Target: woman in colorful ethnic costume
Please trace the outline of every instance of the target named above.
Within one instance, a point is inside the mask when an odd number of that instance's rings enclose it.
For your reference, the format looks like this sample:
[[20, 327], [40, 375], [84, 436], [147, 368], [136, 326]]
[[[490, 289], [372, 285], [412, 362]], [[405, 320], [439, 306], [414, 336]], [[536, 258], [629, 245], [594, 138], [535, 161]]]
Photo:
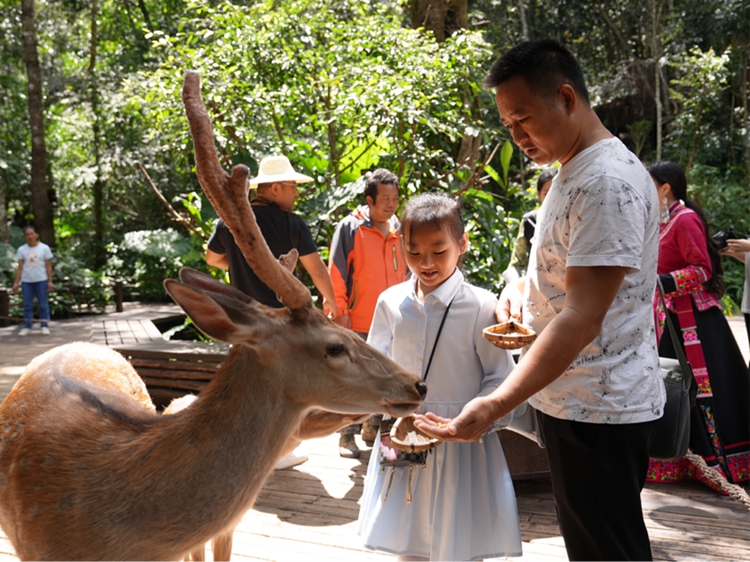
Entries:
[[[659, 162], [648, 169], [658, 190], [662, 217], [660, 228], [658, 274], [663, 286], [667, 307], [695, 376], [697, 387], [696, 403], [691, 413], [690, 449], [733, 483], [750, 480], [750, 374], [731, 330], [722, 312], [719, 300], [724, 292], [721, 265], [718, 248], [708, 233], [707, 223], [700, 207], [687, 197], [687, 181], [683, 169], [673, 162]], [[686, 458], [671, 461], [651, 461], [648, 476], [650, 482], [676, 482], [691, 478], [697, 478], [723, 494], [723, 486], [709, 480]], [[676, 358], [674, 347], [665, 323], [665, 314], [657, 294], [655, 301], [656, 327], [660, 356]]]

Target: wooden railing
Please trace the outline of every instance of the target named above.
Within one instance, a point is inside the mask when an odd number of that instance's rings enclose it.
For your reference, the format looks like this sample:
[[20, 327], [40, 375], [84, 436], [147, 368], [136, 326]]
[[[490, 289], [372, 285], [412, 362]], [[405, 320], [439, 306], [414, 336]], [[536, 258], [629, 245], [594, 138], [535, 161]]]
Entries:
[[[87, 305], [92, 306], [91, 299], [85, 298], [87, 288], [70, 284], [55, 287], [50, 293], [52, 295], [58, 295], [63, 294], [70, 306], [66, 313], [66, 317], [71, 317], [75, 312], [75, 308], [78, 308], [78, 313], [82, 313], [81, 309], [82, 305]], [[18, 306], [22, 305], [22, 297], [21, 292], [13, 293], [5, 288], [0, 288], [0, 327], [6, 327], [14, 323], [24, 322], [23, 316], [11, 316], [11, 309], [12, 299], [18, 299], [14, 304]], [[111, 299], [115, 306], [116, 312], [122, 312], [124, 299], [127, 286], [121, 281], [117, 281], [113, 284]], [[37, 318], [34, 322], [40, 322]]]

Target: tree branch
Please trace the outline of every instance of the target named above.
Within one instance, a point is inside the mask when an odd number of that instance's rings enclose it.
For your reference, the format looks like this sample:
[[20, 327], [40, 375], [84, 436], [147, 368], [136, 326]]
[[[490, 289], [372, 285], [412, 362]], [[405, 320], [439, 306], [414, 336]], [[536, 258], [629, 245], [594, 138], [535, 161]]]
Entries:
[[197, 228], [192, 225], [191, 222], [177, 212], [167, 200], [155, 185], [146, 171], [142, 164], [139, 163], [138, 165], [147, 182], [152, 190], [159, 199], [166, 207], [175, 220], [189, 230], [190, 234], [197, 234], [205, 239], [206, 237], [202, 228]]

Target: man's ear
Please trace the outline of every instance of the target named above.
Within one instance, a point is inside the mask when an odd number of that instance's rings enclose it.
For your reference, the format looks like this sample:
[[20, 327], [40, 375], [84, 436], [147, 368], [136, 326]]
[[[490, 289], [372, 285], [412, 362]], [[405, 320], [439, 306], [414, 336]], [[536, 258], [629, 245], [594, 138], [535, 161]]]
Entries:
[[558, 95], [560, 96], [569, 115], [572, 115], [577, 109], [578, 100], [577, 99], [577, 94], [574, 88], [569, 84], [562, 84], [558, 91]]
[[374, 206], [375, 204], [375, 200], [370, 196], [366, 196], [366, 202], [368, 206]]

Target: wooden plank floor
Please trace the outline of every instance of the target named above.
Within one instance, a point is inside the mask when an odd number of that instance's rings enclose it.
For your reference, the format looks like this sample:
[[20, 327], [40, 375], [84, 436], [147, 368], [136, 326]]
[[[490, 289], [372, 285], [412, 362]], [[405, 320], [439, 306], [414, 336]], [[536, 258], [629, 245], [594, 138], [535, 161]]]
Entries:
[[[385, 559], [394, 560], [392, 556], [363, 550], [356, 535], [357, 519], [366, 470], [367, 455], [358, 461], [338, 457], [337, 436], [330, 436], [305, 443], [311, 455], [309, 461], [292, 469], [276, 471], [263, 490], [254, 509], [246, 515], [236, 533], [235, 558], [255, 560], [358, 560]], [[682, 483], [675, 485], [648, 484], [642, 495], [645, 516], [656, 560], [750, 560], [750, 511], [737, 501], [718, 495], [699, 483]], [[515, 481], [524, 552], [523, 561], [555, 561], [567, 559], [555, 512], [549, 478]]]
[[[344, 459], [338, 456], [337, 435], [305, 442], [310, 458], [306, 463], [291, 469], [276, 471], [266, 484], [254, 508], [245, 515], [234, 535], [233, 559], [259, 561], [300, 561], [313, 562], [355, 560], [394, 560], [393, 556], [364, 550], [356, 534], [358, 514], [369, 451], [360, 460]], [[697, 482], [672, 485], [647, 485], [642, 497], [655, 560], [750, 560], [750, 512], [736, 501], [716, 494]], [[523, 544], [523, 558], [511, 559], [518, 562], [558, 562], [567, 559], [556, 518], [549, 479], [515, 481]], [[5, 536], [0, 536], [0, 560], [16, 560], [12, 547]]]
[[[263, 561], [394, 560], [393, 556], [365, 551], [356, 535], [357, 519], [369, 452], [357, 461], [338, 457], [337, 435], [306, 442], [311, 460], [294, 468], [275, 472], [262, 491], [254, 508], [247, 513], [235, 531], [233, 559]], [[698, 482], [670, 485], [648, 484], [642, 495], [645, 517], [656, 560], [750, 560], [750, 511], [737, 501], [720, 496]], [[556, 562], [567, 559], [556, 518], [549, 479], [515, 481], [522, 536], [524, 557], [513, 560]], [[17, 337], [17, 327], [0, 329], [0, 363], [15, 381], [31, 357], [44, 351], [32, 349], [33, 338], [20, 341]], [[87, 339], [61, 322], [55, 324], [52, 336], [39, 340], [39, 344], [59, 344], [67, 333], [74, 341]], [[10, 541], [0, 532], [0, 561], [17, 561]], [[117, 333], [137, 332], [117, 322]], [[140, 342], [133, 334], [133, 340], [117, 343], [128, 345]], [[104, 324], [93, 327], [93, 333], [102, 333]], [[140, 318], [151, 318], [146, 314], [139, 314]], [[747, 353], [746, 337], [743, 350]]]
[[144, 318], [127, 318], [123, 319], [105, 319], [92, 322], [92, 334], [91, 339], [92, 343], [112, 346], [127, 345], [132, 345], [155, 341], [164, 341], [161, 333], [152, 320]]

